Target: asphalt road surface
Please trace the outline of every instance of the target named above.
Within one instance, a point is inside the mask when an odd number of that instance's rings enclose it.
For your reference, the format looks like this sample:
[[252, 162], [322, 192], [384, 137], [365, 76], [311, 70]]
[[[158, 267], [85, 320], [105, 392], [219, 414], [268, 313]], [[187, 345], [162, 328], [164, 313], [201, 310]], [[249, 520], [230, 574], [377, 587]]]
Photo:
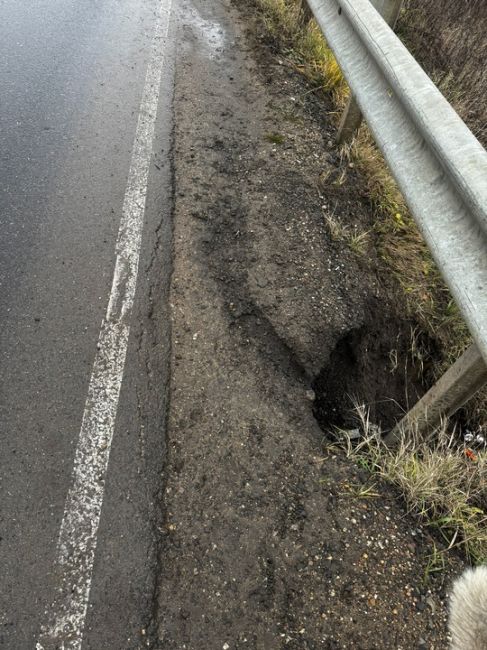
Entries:
[[169, 322], [166, 305], [171, 263], [171, 109], [175, 50], [173, 34], [174, 12], [169, 0], [0, 0], [0, 389], [1, 429], [0, 480], [0, 648], [10, 649], [115, 649], [144, 647], [150, 634], [156, 578], [160, 477], [164, 450]]

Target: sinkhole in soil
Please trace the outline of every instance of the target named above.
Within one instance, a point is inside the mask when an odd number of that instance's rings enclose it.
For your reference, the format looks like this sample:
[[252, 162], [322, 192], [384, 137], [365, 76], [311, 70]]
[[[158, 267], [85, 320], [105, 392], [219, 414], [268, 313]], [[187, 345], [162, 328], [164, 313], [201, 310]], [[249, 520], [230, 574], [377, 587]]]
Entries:
[[313, 387], [316, 397], [314, 404], [314, 414], [320, 426], [325, 433], [332, 435], [334, 427], [349, 429], [357, 427], [358, 421], [354, 406], [363, 405], [368, 409], [371, 422], [377, 425], [384, 431], [389, 430], [408, 408], [413, 405], [424, 391], [417, 372], [413, 367], [410, 357], [410, 328], [408, 324], [392, 321], [386, 321], [380, 324], [363, 325], [348, 332], [339, 339], [326, 364], [313, 382]]

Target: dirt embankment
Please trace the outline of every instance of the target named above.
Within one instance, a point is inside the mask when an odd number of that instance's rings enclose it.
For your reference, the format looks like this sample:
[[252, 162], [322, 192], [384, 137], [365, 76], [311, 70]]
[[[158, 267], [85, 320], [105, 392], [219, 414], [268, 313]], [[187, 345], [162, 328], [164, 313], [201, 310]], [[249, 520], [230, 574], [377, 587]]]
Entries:
[[391, 301], [369, 263], [330, 238], [323, 216], [341, 211], [352, 221], [366, 222], [369, 217], [359, 199], [342, 189], [328, 192], [321, 179], [323, 169], [339, 174], [332, 146], [333, 132], [321, 104], [296, 72], [270, 54], [256, 32], [251, 6], [232, 8], [228, 2], [196, 0], [182, 4], [181, 26], [187, 37], [178, 62], [175, 99], [175, 260], [171, 296], [173, 339], [171, 399], [164, 506], [166, 515], [159, 587], [159, 625], [153, 647], [164, 649], [315, 649], [446, 648], [445, 601], [448, 572], [437, 579], [429, 576], [429, 538], [381, 486], [371, 484], [368, 474], [323, 448], [323, 434], [314, 415], [324, 424], [343, 420], [346, 395], [354, 393], [371, 404], [376, 418], [388, 424], [401, 404], [405, 404], [406, 333]]

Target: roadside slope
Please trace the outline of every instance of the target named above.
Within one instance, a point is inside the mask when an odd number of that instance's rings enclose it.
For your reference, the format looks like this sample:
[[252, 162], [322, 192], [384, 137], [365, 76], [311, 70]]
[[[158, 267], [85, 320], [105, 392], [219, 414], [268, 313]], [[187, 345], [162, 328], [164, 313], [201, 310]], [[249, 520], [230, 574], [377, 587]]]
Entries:
[[[173, 342], [172, 378], [164, 507], [166, 515], [160, 567], [158, 648], [210, 650], [216, 648], [445, 648], [444, 590], [422, 582], [427, 562], [422, 534], [380, 487], [372, 487], [373, 499], [357, 499], [367, 488], [368, 475], [333, 454], [323, 455], [323, 434], [313, 416], [313, 381], [334, 356], [339, 342], [365, 325], [369, 310], [380, 303], [380, 292], [350, 254], [346, 255], [328, 240], [317, 183], [326, 158], [327, 127], [305, 112], [301, 102], [279, 91], [280, 83], [304, 93], [301, 83], [276, 63], [263, 70], [245, 34], [245, 24], [226, 1], [182, 3], [182, 34], [175, 93], [175, 257], [171, 296]], [[279, 137], [283, 121], [287, 127], [284, 141]]]

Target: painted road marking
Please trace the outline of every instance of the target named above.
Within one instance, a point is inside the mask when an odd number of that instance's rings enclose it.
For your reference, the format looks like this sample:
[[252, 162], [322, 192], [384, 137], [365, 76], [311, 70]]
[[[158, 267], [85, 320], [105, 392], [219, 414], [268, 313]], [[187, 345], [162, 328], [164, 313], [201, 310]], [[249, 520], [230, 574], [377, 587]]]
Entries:
[[172, 0], [161, 0], [158, 11], [137, 125], [116, 247], [116, 260], [110, 297], [105, 318], [102, 324], [74, 461], [72, 485], [68, 493], [58, 540], [57, 559], [60, 584], [59, 591], [42, 627], [40, 637], [36, 645], [37, 650], [60, 648], [64, 650], [81, 650], [85, 620], [88, 606], [105, 481], [126, 357], [130, 328], [130, 320], [135, 295], [150, 163]]

